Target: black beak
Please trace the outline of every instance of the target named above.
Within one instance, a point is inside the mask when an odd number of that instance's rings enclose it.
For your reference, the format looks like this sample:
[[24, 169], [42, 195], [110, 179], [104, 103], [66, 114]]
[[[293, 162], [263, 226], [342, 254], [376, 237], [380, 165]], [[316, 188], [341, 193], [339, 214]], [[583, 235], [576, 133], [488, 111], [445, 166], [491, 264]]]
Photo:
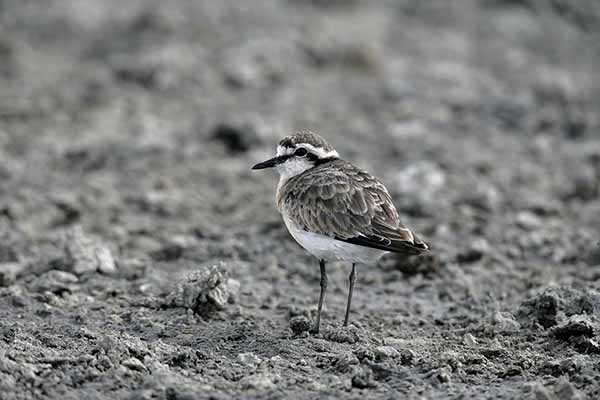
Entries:
[[277, 156], [275, 157], [257, 164], [252, 167], [253, 170], [269, 168], [275, 167], [277, 165], [285, 161], [288, 158], [285, 156]]

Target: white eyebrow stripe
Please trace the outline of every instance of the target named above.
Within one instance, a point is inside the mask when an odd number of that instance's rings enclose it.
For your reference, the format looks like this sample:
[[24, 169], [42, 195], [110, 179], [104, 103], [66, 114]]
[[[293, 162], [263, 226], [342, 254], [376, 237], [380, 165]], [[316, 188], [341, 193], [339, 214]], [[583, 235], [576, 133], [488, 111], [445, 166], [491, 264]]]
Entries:
[[277, 147], [277, 156], [288, 155], [293, 154], [296, 148], [300, 147], [304, 147], [312, 153], [316, 155], [321, 159], [330, 158], [332, 157], [339, 158], [339, 154], [334, 150], [327, 152], [321, 147], [316, 147], [310, 144], [306, 143], [299, 143], [293, 148], [287, 147], [279, 145]]
[[321, 159], [333, 157], [339, 157], [339, 154], [334, 150], [327, 152], [322, 148], [318, 148], [313, 146], [313, 145], [307, 143], [303, 143], [298, 145], [306, 148], [312, 153], [316, 155]]

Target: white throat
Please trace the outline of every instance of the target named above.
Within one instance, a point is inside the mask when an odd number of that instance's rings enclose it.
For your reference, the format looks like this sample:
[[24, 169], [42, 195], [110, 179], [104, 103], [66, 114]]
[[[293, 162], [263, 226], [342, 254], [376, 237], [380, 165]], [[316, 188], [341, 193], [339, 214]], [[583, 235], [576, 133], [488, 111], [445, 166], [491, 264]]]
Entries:
[[[302, 173], [307, 170], [313, 167], [314, 163], [307, 158], [303, 157], [290, 157], [286, 162], [276, 166], [276, 169], [280, 176], [279, 186], [283, 185], [287, 180]], [[318, 148], [308, 144], [302, 144], [303, 147], [307, 148], [310, 152], [319, 156], [319, 158], [339, 157], [338, 153], [334, 150], [327, 152], [322, 148]], [[285, 155], [289, 155], [293, 153], [295, 149], [281, 146], [278, 146], [277, 151], [277, 156]]]

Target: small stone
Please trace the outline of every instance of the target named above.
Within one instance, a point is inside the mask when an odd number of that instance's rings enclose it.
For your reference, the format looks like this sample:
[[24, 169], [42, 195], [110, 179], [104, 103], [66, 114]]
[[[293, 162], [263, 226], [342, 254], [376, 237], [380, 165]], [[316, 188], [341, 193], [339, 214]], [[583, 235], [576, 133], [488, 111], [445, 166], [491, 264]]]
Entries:
[[281, 367], [281, 368], [289, 366], [289, 362], [282, 357], [278, 355], [276, 356], [274, 356], [269, 359], [269, 363], [271, 366], [272, 367]]
[[516, 224], [523, 229], [530, 231], [541, 227], [542, 223], [541, 219], [533, 213], [528, 211], [521, 211], [516, 216]]
[[251, 352], [247, 352], [249, 353], [242, 353], [238, 354], [237, 359], [237, 361], [241, 364], [249, 367], [253, 369], [255, 369], [262, 361], [262, 359]]
[[133, 357], [123, 361], [121, 364], [126, 367], [132, 370], [139, 371], [146, 371], [146, 368], [142, 362], [138, 359], [134, 357]]
[[464, 335], [463, 339], [463, 343], [468, 346], [472, 347], [477, 345], [478, 343], [476, 339], [472, 334], [468, 333]]
[[361, 362], [365, 360], [372, 361], [375, 359], [375, 354], [373, 350], [369, 347], [364, 346], [360, 346], [359, 348], [354, 351], [354, 353], [356, 356]]
[[439, 382], [445, 383], [449, 382], [452, 374], [450, 370], [446, 367], [443, 367], [439, 369], [438, 374], [438, 379], [441, 381]]
[[309, 319], [307, 317], [303, 316], [297, 316], [290, 319], [290, 328], [295, 335], [301, 334], [303, 332], [308, 331], [311, 327], [311, 323]]
[[379, 346], [377, 347], [376, 347], [374, 352], [377, 359], [381, 360], [389, 358], [396, 358], [400, 356], [400, 353], [394, 348], [390, 346]]
[[401, 359], [401, 364], [404, 365], [408, 365], [412, 364], [413, 360], [415, 360], [416, 356], [415, 352], [413, 350], [409, 349], [403, 349], [400, 351]]
[[363, 389], [375, 386], [372, 378], [372, 374], [370, 371], [360, 368], [353, 376], [351, 382], [353, 387], [360, 389]]
[[67, 232], [65, 239], [65, 260], [69, 270], [77, 275], [81, 275], [92, 272], [99, 271], [111, 274], [116, 272], [116, 265], [113, 256], [109, 249], [97, 240], [85, 234], [79, 225]]
[[110, 275], [115, 274], [117, 271], [116, 263], [109, 249], [105, 247], [98, 247], [96, 250], [96, 255], [98, 263], [98, 271], [105, 274]]
[[519, 366], [513, 365], [508, 368], [500, 373], [500, 376], [504, 378], [516, 376], [519, 376], [523, 374], [523, 369]]

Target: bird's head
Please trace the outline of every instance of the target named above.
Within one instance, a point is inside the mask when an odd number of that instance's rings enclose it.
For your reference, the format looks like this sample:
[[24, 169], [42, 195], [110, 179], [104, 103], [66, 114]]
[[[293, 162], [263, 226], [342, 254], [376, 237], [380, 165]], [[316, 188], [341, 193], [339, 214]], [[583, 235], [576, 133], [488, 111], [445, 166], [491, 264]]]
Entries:
[[327, 142], [320, 136], [311, 132], [300, 132], [283, 138], [279, 143], [277, 147], [277, 156], [253, 166], [252, 169], [276, 168], [282, 179], [288, 179], [324, 162], [339, 158], [337, 151]]

